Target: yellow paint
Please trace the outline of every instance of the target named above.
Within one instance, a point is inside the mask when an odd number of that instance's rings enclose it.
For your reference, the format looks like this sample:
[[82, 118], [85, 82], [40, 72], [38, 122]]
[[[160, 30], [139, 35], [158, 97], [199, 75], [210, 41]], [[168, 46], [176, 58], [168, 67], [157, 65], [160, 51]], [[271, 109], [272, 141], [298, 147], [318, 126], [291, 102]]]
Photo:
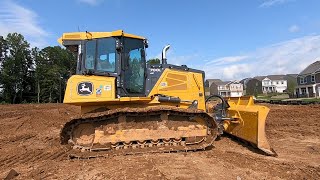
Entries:
[[[87, 103], [99, 103], [108, 101], [115, 100], [115, 77], [109, 77], [93, 76], [75, 75], [71, 77], [70, 77], [67, 84], [64, 100], [64, 103], [70, 104], [79, 105]], [[78, 85], [84, 82], [89, 82], [93, 84], [93, 86], [92, 93], [88, 95], [82, 95], [78, 94]], [[100, 88], [101, 93], [102, 94], [96, 93], [98, 92]]]
[[[172, 106], [178, 106], [181, 108], [188, 108], [193, 100], [198, 100], [198, 109], [205, 110], [205, 101], [203, 85], [203, 78], [201, 73], [197, 73], [170, 69], [166, 69], [155, 85], [148, 97], [126, 97], [116, 98], [115, 77], [90, 76], [80, 75], [73, 75], [68, 81], [65, 94], [64, 103], [81, 106], [81, 112], [84, 113], [90, 112], [100, 108], [111, 109], [122, 107], [143, 107], [163, 105]], [[78, 84], [82, 82], [91, 82], [93, 85], [93, 92], [89, 95], [78, 95]], [[170, 102], [159, 102], [157, 98], [152, 95], [161, 94], [168, 96], [173, 96], [178, 97], [182, 100], [191, 102], [182, 102], [178, 104]], [[101, 89], [101, 95], [97, 94], [97, 89]], [[107, 88], [105, 90], [105, 86], [111, 87], [111, 89]]]
[[228, 102], [230, 106], [228, 110], [228, 117], [232, 117], [238, 120], [234, 123], [231, 121], [225, 121], [224, 127], [226, 132], [235, 136], [239, 138], [243, 139], [256, 145], [260, 149], [268, 153], [273, 154], [271, 147], [268, 142], [266, 137], [265, 128], [266, 118], [270, 108], [263, 106], [255, 105], [252, 97], [238, 97], [236, 98], [228, 98]]
[[111, 37], [115, 37], [122, 36], [131, 38], [142, 39], [146, 39], [143, 37], [131, 34], [125, 33], [124, 34], [123, 30], [116, 30], [118, 31], [108, 32], [79, 32], [63, 33], [62, 37], [61, 37], [57, 40], [62, 46], [64, 40], [85, 40], [101, 38]]
[[[179, 97], [182, 101], [190, 100], [188, 101], [198, 100], [198, 109], [205, 110], [205, 101], [204, 92], [203, 77], [201, 73], [190, 72], [172, 69], [165, 69], [159, 79], [156, 83], [154, 87], [150, 92], [149, 97], [151, 97], [156, 94], [161, 94], [169, 96]], [[186, 108], [192, 103], [181, 103], [180, 106], [182, 108]]]

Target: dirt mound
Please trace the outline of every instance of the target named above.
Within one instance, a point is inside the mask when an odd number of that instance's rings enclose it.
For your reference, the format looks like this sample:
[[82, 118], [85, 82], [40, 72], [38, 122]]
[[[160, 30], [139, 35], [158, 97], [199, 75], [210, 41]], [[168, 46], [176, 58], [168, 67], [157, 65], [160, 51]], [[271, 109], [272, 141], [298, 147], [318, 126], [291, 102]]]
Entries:
[[215, 141], [215, 147], [206, 151], [183, 153], [172, 153], [119, 156], [86, 160], [69, 160], [67, 157], [68, 151], [59, 144], [59, 132], [64, 123], [80, 113], [80, 108], [61, 104], [35, 104], [31, 105], [0, 105], [0, 178], [4, 178], [12, 168], [19, 173], [16, 179], [41, 179], [45, 178], [52, 179], [177, 179], [295, 179], [320, 179], [320, 139], [319, 135], [320, 129], [320, 105], [304, 106], [290, 106], [268, 105], [271, 109], [267, 122], [267, 135], [271, 144], [279, 156], [275, 157], [269, 157], [259, 154], [253, 149], [248, 147], [243, 144], [224, 137], [219, 141]]

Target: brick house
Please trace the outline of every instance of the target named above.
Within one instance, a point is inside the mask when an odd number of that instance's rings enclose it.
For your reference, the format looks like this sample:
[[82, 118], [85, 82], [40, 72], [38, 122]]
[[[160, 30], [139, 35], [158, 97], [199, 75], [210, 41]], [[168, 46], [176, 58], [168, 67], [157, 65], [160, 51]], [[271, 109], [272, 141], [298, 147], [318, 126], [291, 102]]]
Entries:
[[296, 81], [297, 80], [298, 87], [297, 85], [295, 93], [297, 97], [320, 97], [320, 61], [317, 61], [311, 64], [298, 74]]

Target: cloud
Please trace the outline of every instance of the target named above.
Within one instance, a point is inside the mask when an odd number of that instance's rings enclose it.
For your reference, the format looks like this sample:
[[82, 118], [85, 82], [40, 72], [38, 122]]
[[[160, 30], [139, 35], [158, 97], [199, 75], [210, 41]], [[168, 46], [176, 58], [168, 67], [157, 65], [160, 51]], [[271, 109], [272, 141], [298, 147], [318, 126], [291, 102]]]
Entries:
[[300, 29], [300, 27], [296, 25], [291, 25], [293, 26], [290, 26], [288, 30], [290, 30], [288, 31], [294, 33], [299, 31]]
[[77, 0], [80, 2], [88, 4], [92, 6], [95, 6], [104, 1], [105, 0]]
[[206, 63], [206, 65], [222, 65], [238, 62], [244, 60], [248, 58], [248, 56], [227, 56], [229, 57], [224, 57], [216, 59], [213, 60]]
[[265, 7], [265, 8], [273, 6], [282, 4], [287, 3], [292, 1], [294, 0], [265, 0], [262, 4], [261, 3], [259, 7]]
[[206, 72], [206, 78], [219, 78], [225, 80], [239, 80], [248, 77], [252, 77], [260, 75], [283, 74], [289, 74], [293, 73], [298, 74], [306, 67], [310, 64], [317, 60], [320, 60], [320, 35], [310, 35], [274, 44], [264, 47], [258, 49], [241, 56], [231, 56], [217, 58], [221, 60], [225, 59], [232, 62], [225, 61], [221, 61], [213, 60], [213, 62], [220, 62], [218, 63], [205, 63], [199, 68]]
[[25, 36], [25, 37], [29, 42], [32, 46], [43, 47], [48, 44], [46, 38], [49, 34], [40, 26], [39, 19], [38, 15], [33, 11], [21, 6], [10, 0], [6, 0], [1, 2], [0, 3], [0, 35], [6, 35], [9, 33], [16, 32], [20, 33]]

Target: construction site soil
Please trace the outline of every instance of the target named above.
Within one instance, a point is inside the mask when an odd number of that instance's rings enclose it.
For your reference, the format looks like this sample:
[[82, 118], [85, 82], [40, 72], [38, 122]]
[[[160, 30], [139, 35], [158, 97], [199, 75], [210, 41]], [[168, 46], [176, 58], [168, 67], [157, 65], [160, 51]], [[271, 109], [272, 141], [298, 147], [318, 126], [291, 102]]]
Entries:
[[80, 108], [61, 104], [30, 104], [28, 105], [0, 105], [0, 178], [4, 178], [13, 169], [20, 174], [14, 178], [19, 179], [238, 179], [320, 179], [320, 105], [299, 106], [295, 105], [267, 105], [271, 110], [267, 119], [266, 129], [267, 137], [279, 157], [264, 156], [254, 149], [227, 137], [222, 137], [221, 140], [215, 142], [214, 147], [205, 151], [174, 153], [161, 153], [119, 156], [81, 160], [67, 158], [68, 150], [59, 144], [59, 132], [65, 122], [79, 114]]

